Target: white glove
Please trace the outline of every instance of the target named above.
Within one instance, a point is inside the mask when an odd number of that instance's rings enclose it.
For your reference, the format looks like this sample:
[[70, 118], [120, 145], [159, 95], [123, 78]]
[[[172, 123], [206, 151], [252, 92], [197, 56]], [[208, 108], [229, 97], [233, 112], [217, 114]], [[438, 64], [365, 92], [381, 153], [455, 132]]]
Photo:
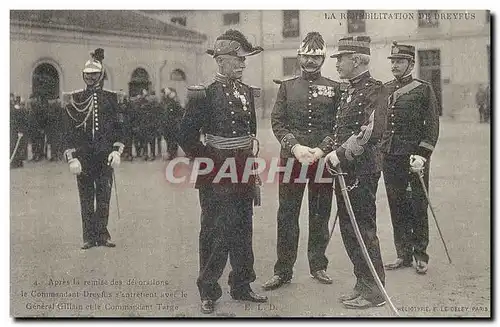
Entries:
[[411, 155], [410, 158], [410, 171], [415, 172], [421, 172], [424, 168], [424, 164], [425, 164], [427, 160], [423, 157], [419, 155]]
[[313, 154], [314, 161], [316, 161], [320, 159], [324, 155], [324, 151], [317, 147], [315, 148], [310, 150], [310, 153]]
[[336, 153], [336, 151], [333, 151], [326, 155], [325, 160], [330, 166], [335, 167], [340, 163], [340, 161]]
[[79, 175], [82, 171], [82, 167], [80, 162], [77, 158], [73, 158], [68, 161], [70, 172], [75, 175]]
[[118, 151], [113, 151], [109, 154], [108, 159], [108, 165], [109, 165], [114, 169], [115, 169], [119, 166], [121, 161], [120, 154]]
[[311, 154], [312, 149], [306, 146], [303, 146], [299, 144], [297, 144], [292, 148], [292, 152], [296, 158], [301, 164], [305, 164], [308, 165], [314, 162], [314, 157], [312, 153]]

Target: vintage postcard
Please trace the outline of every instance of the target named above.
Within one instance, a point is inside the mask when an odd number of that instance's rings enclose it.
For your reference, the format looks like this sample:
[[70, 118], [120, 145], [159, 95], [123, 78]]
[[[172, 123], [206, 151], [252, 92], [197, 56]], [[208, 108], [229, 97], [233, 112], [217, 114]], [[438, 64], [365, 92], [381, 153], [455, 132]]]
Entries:
[[224, 10], [10, 10], [10, 313], [12, 317], [162, 317], [166, 318], [261, 317], [491, 317], [491, 151], [490, 136], [491, 24], [489, 10]]

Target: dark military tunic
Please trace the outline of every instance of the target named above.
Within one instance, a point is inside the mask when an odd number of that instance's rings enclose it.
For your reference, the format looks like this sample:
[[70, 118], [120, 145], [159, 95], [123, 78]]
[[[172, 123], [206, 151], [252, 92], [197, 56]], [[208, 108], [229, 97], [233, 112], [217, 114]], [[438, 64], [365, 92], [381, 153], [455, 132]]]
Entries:
[[[277, 261], [274, 268], [274, 274], [281, 276], [285, 279], [291, 278], [293, 273], [293, 267], [296, 261], [299, 236], [299, 218], [302, 200], [306, 182], [294, 182], [299, 175], [302, 165], [294, 156], [291, 150], [293, 146], [298, 144], [312, 148], [318, 147], [326, 154], [330, 152], [334, 144], [333, 137], [333, 128], [335, 120], [336, 109], [340, 97], [339, 83], [324, 77], [319, 73], [309, 74], [302, 71], [302, 75], [281, 82], [276, 101], [272, 114], [272, 129], [281, 146], [280, 154], [282, 166], [290, 167], [291, 172], [280, 172], [279, 197], [279, 207], [277, 217], [278, 234], [277, 247]], [[333, 192], [331, 183], [320, 183], [318, 178], [325, 175], [323, 161], [309, 165], [307, 175], [308, 181], [309, 215], [308, 260], [311, 274], [319, 270], [326, 270], [328, 263], [325, 252], [329, 237], [328, 224], [330, 215]], [[293, 165], [287, 166], [288, 159], [293, 160]], [[289, 174], [289, 181], [283, 179]]]
[[89, 88], [69, 94], [69, 102], [65, 108], [64, 122], [65, 130], [65, 159], [77, 158], [80, 162], [82, 167], [82, 173], [77, 176], [77, 181], [80, 198], [84, 242], [104, 242], [110, 239], [110, 235], [107, 229], [111, 191], [113, 180], [112, 169], [107, 163], [109, 154], [113, 151], [119, 149], [122, 141], [123, 129], [121, 116], [118, 109], [117, 94], [106, 90]]
[[[185, 113], [180, 123], [179, 143], [186, 154], [192, 157], [202, 157], [212, 159], [215, 165], [211, 172], [205, 175], [198, 175], [196, 185], [199, 190], [199, 197], [201, 209], [201, 227], [199, 239], [200, 270], [197, 284], [202, 300], [216, 300], [223, 294], [218, 281], [222, 274], [229, 254], [232, 270], [228, 277], [231, 290], [246, 289], [256, 278], [253, 267], [254, 259], [252, 244], [253, 189], [252, 178], [247, 183], [241, 179], [246, 160], [253, 156], [251, 147], [234, 149], [229, 148], [223, 149], [212, 139], [239, 140], [245, 137], [254, 137], [256, 133], [256, 120], [253, 91], [249, 86], [237, 81], [230, 80], [218, 74], [215, 81], [207, 87], [195, 87], [190, 89]], [[237, 171], [237, 182], [232, 183], [230, 178], [214, 179], [226, 160], [235, 160]], [[200, 134], [205, 134], [206, 144], [200, 141]], [[200, 169], [207, 168], [203, 165]]]
[[[371, 77], [370, 73], [366, 71], [349, 81], [349, 85], [342, 95], [336, 118], [336, 125], [334, 131], [335, 150], [340, 161], [340, 166], [346, 175], [345, 179], [347, 186], [353, 187], [349, 192], [350, 201], [365, 244], [378, 275], [383, 283], [385, 279], [384, 271], [377, 234], [376, 217], [376, 193], [382, 165], [379, 143], [385, 128], [386, 106], [387, 97], [383, 84]], [[356, 238], [340, 188], [335, 189], [337, 201], [340, 227], [343, 241], [347, 252], [354, 266], [354, 273], [357, 279], [355, 289], [366, 299], [375, 303], [381, 302], [383, 298], [367, 265], [362, 255], [361, 248]]]
[[417, 174], [409, 172], [410, 155], [419, 155], [427, 159], [424, 172], [424, 181], [428, 189], [429, 183], [430, 158], [436, 144], [439, 133], [439, 105], [431, 85], [427, 82], [416, 79], [409, 75], [399, 80], [395, 79], [385, 84], [388, 91], [387, 127], [383, 137], [382, 146], [384, 154], [384, 179], [387, 192], [393, 227], [395, 245], [398, 258], [402, 258], [407, 262], [411, 262], [413, 258], [427, 262], [429, 257], [426, 251], [429, 242], [428, 229], [427, 201]]

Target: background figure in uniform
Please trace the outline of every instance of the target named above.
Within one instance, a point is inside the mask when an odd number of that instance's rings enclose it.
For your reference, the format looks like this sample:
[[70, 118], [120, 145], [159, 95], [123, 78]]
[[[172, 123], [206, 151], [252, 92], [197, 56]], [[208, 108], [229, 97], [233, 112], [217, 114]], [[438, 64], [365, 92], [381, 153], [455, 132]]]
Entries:
[[137, 157], [142, 157], [146, 162], [149, 158], [148, 145], [148, 138], [152, 131], [149, 131], [151, 118], [150, 105], [149, 100], [148, 102], [149, 92], [145, 89], [142, 90], [142, 95], [138, 96], [136, 101], [138, 122], [138, 131], [137, 144], [138, 146]]
[[487, 87], [483, 85], [479, 85], [475, 97], [477, 107], [478, 105], [479, 117], [480, 117], [479, 122], [482, 123], [489, 123], [489, 115], [490, 111], [489, 106], [489, 87]]
[[391, 215], [397, 259], [393, 262], [386, 265], [386, 269], [397, 269], [411, 266], [414, 258], [416, 262], [416, 272], [422, 274], [426, 274], [429, 257], [426, 251], [429, 242], [428, 205], [426, 197], [417, 174], [409, 169], [423, 169], [426, 188], [429, 189], [430, 158], [436, 144], [439, 134], [439, 106], [434, 92], [430, 83], [411, 77], [415, 62], [415, 46], [393, 43], [390, 56], [392, 71], [395, 79], [385, 84], [389, 96], [387, 114], [387, 124], [382, 143], [382, 150], [384, 154], [384, 178]]
[[165, 88], [164, 91], [164, 97], [162, 97], [162, 105], [164, 126], [163, 130], [163, 134], [165, 138], [167, 145], [167, 153], [166, 160], [171, 160], [177, 156], [178, 146], [178, 134], [179, 122], [183, 115], [183, 109], [179, 101], [176, 90], [172, 88]]
[[[12, 101], [12, 97], [11, 95], [10, 110], [10, 157], [12, 157], [12, 161], [10, 163], [10, 168], [18, 168], [23, 167], [23, 159], [25, 159], [25, 144], [27, 144], [26, 139], [26, 132], [27, 118], [26, 111], [23, 107], [21, 102]], [[20, 136], [19, 143], [16, 150], [15, 148]], [[16, 152], [14, 155], [14, 150]]]
[[[147, 103], [146, 126], [145, 125], [146, 143], [146, 150], [148, 144], [150, 149], [150, 155], [147, 157], [150, 161], [154, 161], [156, 158], [156, 141], [158, 137], [159, 133], [158, 131], [160, 127], [160, 112], [159, 103], [154, 91], [152, 91], [151, 94], [146, 97]], [[160, 140], [161, 142], [161, 135]], [[161, 152], [161, 145], [160, 150]]]
[[32, 161], [39, 161], [46, 158], [45, 145], [45, 130], [47, 121], [48, 103], [46, 98], [37, 94], [34, 94], [30, 102], [30, 105], [28, 118], [29, 130], [29, 134], [32, 146]]
[[[254, 48], [240, 32], [235, 30], [229, 30], [215, 40], [214, 49], [206, 51], [215, 58], [219, 68], [213, 83], [206, 87], [191, 87], [185, 114], [180, 123], [180, 145], [189, 156], [209, 158], [214, 161], [214, 169], [207, 175], [198, 175], [196, 185], [199, 191], [199, 198], [201, 209], [201, 228], [199, 238], [199, 247], [200, 269], [197, 284], [201, 299], [201, 309], [204, 314], [214, 312], [214, 304], [222, 295], [222, 290], [218, 282], [223, 273], [229, 255], [232, 270], [229, 275], [230, 293], [233, 299], [257, 302], [266, 302], [268, 298], [254, 293], [249, 285], [255, 280], [252, 232], [254, 181], [253, 175], [248, 181], [242, 181], [242, 173], [247, 159], [252, 157], [253, 142], [257, 130], [254, 98], [252, 88], [241, 82], [246, 56], [255, 55], [263, 50], [259, 47]], [[215, 181], [219, 171], [227, 160], [234, 160], [237, 171], [238, 183], [233, 183], [232, 179], [227, 177]], [[206, 147], [200, 141], [200, 128], [206, 136]]]
[[120, 163], [120, 157], [124, 147], [122, 140], [123, 128], [118, 107], [117, 93], [103, 90], [103, 84], [104, 70], [101, 63], [93, 58], [85, 63], [82, 75], [87, 87], [83, 90], [75, 91], [69, 94], [69, 102], [65, 108], [64, 123], [66, 132], [64, 157], [68, 161], [70, 171], [77, 176], [77, 182], [80, 200], [83, 232], [83, 244], [82, 249], [88, 249], [97, 245], [99, 246], [114, 247], [108, 228], [109, 206], [113, 181], [113, 169], [117, 168]]
[[[277, 261], [274, 267], [274, 275], [262, 287], [267, 290], [278, 288], [292, 279], [294, 265], [296, 261], [299, 238], [299, 218], [306, 182], [308, 186], [309, 210], [308, 260], [311, 275], [322, 284], [331, 284], [332, 280], [326, 273], [328, 262], [325, 253], [329, 238], [328, 222], [330, 217], [333, 192], [332, 183], [324, 183], [319, 179], [325, 175], [324, 161], [319, 159], [332, 150], [333, 144], [332, 132], [336, 110], [340, 96], [338, 83], [322, 76], [321, 71], [326, 55], [326, 45], [321, 35], [316, 32], [309, 32], [298, 50], [298, 59], [301, 69], [301, 75], [282, 82], [277, 97], [272, 114], [272, 129], [281, 146], [281, 166], [287, 168], [279, 172], [279, 207], [277, 215]], [[299, 179], [301, 168], [307, 166], [307, 179]], [[286, 176], [290, 176], [288, 180], [283, 180]]]
[[63, 149], [62, 148], [62, 137], [63, 139], [62, 130], [62, 119], [63, 109], [58, 98], [54, 100], [48, 100], [48, 112], [46, 133], [47, 137], [47, 144], [50, 145], [50, 153], [51, 151], [50, 161], [57, 161], [62, 160]]
[[[370, 36], [358, 36], [339, 39], [338, 52], [330, 57], [337, 58], [336, 65], [340, 78], [349, 80], [347, 91], [343, 92], [336, 118], [336, 125], [334, 131], [335, 150], [326, 156], [332, 167], [340, 166], [344, 174], [352, 208], [364, 242], [375, 269], [382, 283], [386, 283], [376, 224], [376, 194], [382, 167], [382, 156], [378, 145], [382, 137], [385, 127], [387, 96], [383, 83], [372, 78], [369, 71], [370, 53]], [[340, 187], [335, 188], [341, 234], [347, 253], [354, 266], [356, 281], [353, 293], [339, 297], [346, 308], [362, 309], [385, 304], [385, 300], [363, 256], [352, 225]]]
[[133, 137], [134, 115], [133, 108], [129, 96], [125, 96], [123, 100], [119, 105], [120, 106], [120, 110], [124, 115], [124, 128], [123, 126], [124, 133], [123, 138], [124, 136], [124, 146], [125, 144], [123, 155], [125, 160], [132, 161], [133, 159], [132, 151], [133, 143]]

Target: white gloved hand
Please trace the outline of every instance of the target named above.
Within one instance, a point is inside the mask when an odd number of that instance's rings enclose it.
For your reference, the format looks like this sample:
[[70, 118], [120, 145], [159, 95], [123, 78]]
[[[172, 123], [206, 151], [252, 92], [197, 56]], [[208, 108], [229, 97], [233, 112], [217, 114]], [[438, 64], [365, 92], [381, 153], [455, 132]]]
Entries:
[[310, 153], [313, 154], [314, 161], [316, 161], [320, 159], [324, 155], [324, 151], [321, 149], [317, 147], [315, 148], [310, 150]]
[[70, 172], [75, 175], [79, 175], [82, 171], [82, 167], [80, 162], [77, 158], [73, 158], [68, 161]]
[[120, 154], [118, 151], [113, 151], [109, 154], [108, 159], [108, 165], [110, 165], [113, 169], [117, 168], [120, 164], [121, 161]]
[[312, 149], [306, 146], [303, 146], [299, 144], [297, 144], [292, 148], [292, 152], [296, 158], [301, 164], [305, 164], [308, 165], [314, 162], [314, 157], [312, 153], [311, 154]]
[[330, 166], [335, 167], [338, 165], [339, 165], [340, 161], [336, 153], [336, 151], [333, 151], [326, 155], [325, 160]]
[[423, 157], [419, 155], [411, 155], [410, 158], [410, 171], [415, 172], [419, 172], [423, 171], [424, 167], [425, 164], [427, 160]]

